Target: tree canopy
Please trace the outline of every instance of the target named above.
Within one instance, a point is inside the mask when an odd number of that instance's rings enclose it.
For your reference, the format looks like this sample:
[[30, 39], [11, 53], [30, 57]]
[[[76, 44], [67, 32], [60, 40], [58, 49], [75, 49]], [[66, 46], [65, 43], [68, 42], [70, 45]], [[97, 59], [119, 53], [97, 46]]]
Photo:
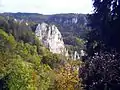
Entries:
[[93, 0], [94, 12], [93, 14], [89, 15], [89, 24], [88, 24], [92, 29], [89, 33], [87, 39], [88, 40], [87, 45], [87, 50], [88, 56], [87, 56], [83, 66], [80, 70], [80, 74], [83, 78], [83, 82], [85, 90], [119, 90], [120, 86], [119, 84], [120, 82], [120, 73], [119, 75], [120, 69], [120, 65], [119, 61], [120, 55], [120, 41], [119, 43], [120, 37], [120, 24], [119, 26], [120, 20], [120, 0]]

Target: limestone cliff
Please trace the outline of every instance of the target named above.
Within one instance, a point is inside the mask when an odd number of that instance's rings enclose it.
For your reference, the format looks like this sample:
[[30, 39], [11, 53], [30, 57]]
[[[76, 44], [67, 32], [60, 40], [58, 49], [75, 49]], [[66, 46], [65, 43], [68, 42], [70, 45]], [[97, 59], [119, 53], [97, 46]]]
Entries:
[[50, 25], [46, 23], [40, 23], [42, 24], [38, 24], [35, 31], [36, 36], [40, 39], [38, 40], [41, 40], [44, 45], [48, 48], [49, 48], [50, 51], [54, 53], [66, 55], [64, 56], [68, 56], [68, 53], [65, 47], [62, 36], [60, 32], [56, 26], [54, 25]]
[[35, 35], [39, 38], [40, 42], [41, 40], [42, 42], [52, 53], [61, 54], [65, 56], [67, 56], [74, 60], [77, 60], [81, 58], [79, 57], [83, 56], [76, 51], [70, 51], [72, 52], [68, 54], [68, 51], [65, 47], [65, 45], [63, 41], [63, 38], [60, 32], [56, 26], [51, 24], [43, 23], [39, 24], [38, 24], [35, 31]]

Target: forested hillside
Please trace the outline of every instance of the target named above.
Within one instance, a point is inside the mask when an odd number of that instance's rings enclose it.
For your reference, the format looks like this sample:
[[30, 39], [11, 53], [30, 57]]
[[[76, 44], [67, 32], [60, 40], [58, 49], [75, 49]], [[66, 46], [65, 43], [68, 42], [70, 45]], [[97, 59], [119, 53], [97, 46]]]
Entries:
[[78, 77], [78, 69], [82, 62], [78, 61], [71, 60], [70, 58], [67, 58], [61, 55], [51, 53], [48, 49], [44, 47], [35, 35], [33, 31], [32, 30], [31, 25], [34, 23], [32, 23], [28, 25], [24, 20], [23, 22], [14, 20], [14, 18], [4, 16], [0, 16], [0, 90], [77, 90], [81, 89], [81, 81]]
[[[80, 50], [85, 48], [82, 44], [77, 41], [81, 41], [82, 38], [82, 41], [86, 41], [84, 39], [86, 38], [86, 34], [90, 31], [90, 28], [87, 27], [88, 20], [87, 15], [83, 14], [76, 14], [72, 13], [64, 14], [57, 14], [49, 15], [45, 15], [34, 13], [1, 13], [2, 16], [10, 17], [14, 17], [13, 18], [18, 20], [27, 22], [32, 24], [33, 25], [36, 25], [38, 23], [45, 22], [47, 23], [56, 25], [60, 31], [63, 37], [64, 41], [64, 42], [67, 46], [69, 48], [73, 50], [75, 50], [79, 52]], [[33, 26], [34, 27], [32, 27], [34, 31], [35, 29], [35, 27]], [[78, 40], [79, 39], [81, 40]]]
[[[92, 0], [94, 9], [92, 14], [87, 15], [81, 14], [71, 14], [73, 13], [65, 14], [45, 15], [34, 13], [1, 13], [0, 16], [0, 90], [120, 90], [120, 31], [120, 0]], [[52, 41], [50, 37], [48, 38], [47, 36], [53, 36], [57, 32], [55, 41], [59, 40], [60, 42], [62, 41], [62, 46], [64, 46], [63, 40], [64, 40], [65, 43], [68, 50], [73, 51], [80, 53], [85, 51], [78, 60], [73, 60], [69, 57], [65, 57], [65, 55], [52, 53], [49, 48], [49, 44], [47, 49], [40, 40], [45, 40], [50, 39], [47, 41]], [[41, 39], [37, 37], [36, 38], [35, 29], [37, 25], [39, 26], [37, 36], [43, 35], [46, 36]], [[63, 39], [62, 38], [61, 33], [63, 34]], [[41, 25], [42, 22], [46, 22], [44, 23]], [[60, 34], [59, 30], [62, 31]], [[51, 30], [48, 32], [46, 31]], [[44, 35], [46, 33], [48, 34]]]

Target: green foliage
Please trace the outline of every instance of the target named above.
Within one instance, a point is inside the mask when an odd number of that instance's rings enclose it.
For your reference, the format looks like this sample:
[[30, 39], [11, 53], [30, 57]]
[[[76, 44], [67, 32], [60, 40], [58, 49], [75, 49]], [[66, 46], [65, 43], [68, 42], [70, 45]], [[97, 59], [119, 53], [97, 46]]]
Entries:
[[[70, 81], [69, 86], [71, 87], [68, 89], [68, 87], [64, 88], [64, 89], [72, 90], [76, 90], [77, 89], [72, 87], [77, 86], [74, 84], [78, 84], [77, 71], [73, 72], [71, 72], [71, 76], [70, 78], [66, 78], [69, 77], [66, 72], [68, 72], [70, 71], [64, 68], [66, 68], [65, 64], [69, 65], [70, 63], [71, 62], [67, 61], [67, 58], [62, 56], [63, 55], [59, 55], [51, 53], [49, 50], [42, 45], [37, 37], [36, 38], [34, 34], [30, 29], [29, 31], [29, 26], [27, 27], [23, 21], [22, 23], [16, 22], [11, 18], [8, 20], [6, 20], [6, 24], [7, 22], [9, 23], [5, 25], [10, 27], [7, 27], [7, 29], [4, 25], [0, 27], [4, 27], [6, 28], [0, 29], [0, 90], [55, 90], [60, 90], [57, 84], [60, 84], [60, 88], [64, 87], [63, 83], [61, 85], [60, 82], [65, 81], [65, 82], [67, 86], [67, 82], [66, 80]], [[62, 75], [63, 78], [59, 78], [59, 74], [62, 73], [64, 73], [62, 69], [65, 69], [65, 75], [66, 76]], [[78, 63], [74, 63], [74, 65], [70, 67], [72, 68], [77, 65], [78, 67]], [[81, 41], [77, 39], [78, 40], [79, 44]], [[59, 68], [60, 66], [61, 68], [61, 69]], [[4, 17], [3, 20], [5, 19]]]
[[7, 30], [8, 28], [8, 22], [4, 16], [0, 16], [0, 29], [2, 29]]
[[[43, 65], [39, 62], [41, 62], [41, 59], [37, 52], [37, 47], [35, 46], [33, 46], [27, 43], [20, 42], [16, 42], [14, 38], [11, 34], [9, 35], [3, 31], [1, 29], [0, 32], [1, 37], [0, 41], [3, 43], [0, 43], [0, 49], [1, 47], [0, 56], [0, 73], [0, 77], [1, 79], [7, 76], [7, 78], [5, 78], [6, 86], [7, 84], [6, 88], [9, 88], [11, 90], [47, 90], [49, 88], [52, 78], [53, 77], [48, 76], [51, 71], [50, 67], [46, 65]], [[3, 46], [5, 47], [2, 47]]]
[[51, 68], [57, 68], [58, 64], [60, 64], [60, 60], [61, 61], [57, 55], [56, 54], [52, 54], [50, 53], [48, 54], [43, 56], [42, 60], [40, 61], [44, 64], [48, 64]]
[[56, 75], [55, 79], [54, 90], [82, 90], [82, 89], [81, 85], [80, 85], [82, 81], [80, 79], [79, 81], [78, 74], [78, 70], [77, 69], [79, 65], [75, 64], [79, 62], [75, 61], [71, 61], [70, 59], [69, 63], [68, 63], [63, 66], [61, 65], [58, 70], [55, 71]]
[[29, 63], [25, 62], [18, 58], [17, 58], [12, 65], [13, 65], [12, 68], [11, 72], [9, 74], [7, 82], [8, 84], [9, 90], [37, 90], [36, 85], [36, 81], [33, 79], [36, 77], [33, 76], [34, 70]]
[[[74, 42], [74, 45], [69, 44], [67, 45], [66, 46], [69, 52], [70, 53], [74, 53], [72, 52], [77, 51], [78, 53], [82, 53], [80, 51], [87, 48], [85, 47], [86, 41], [77, 37], [73, 37], [75, 38], [71, 40], [70, 38], [69, 42], [70, 40], [73, 44]], [[72, 42], [72, 40], [73, 40], [73, 41]]]
[[80, 46], [81, 44], [81, 46], [85, 44], [85, 41], [82, 39], [76, 37], [75, 39], [76, 39], [77, 46], [78, 44]]

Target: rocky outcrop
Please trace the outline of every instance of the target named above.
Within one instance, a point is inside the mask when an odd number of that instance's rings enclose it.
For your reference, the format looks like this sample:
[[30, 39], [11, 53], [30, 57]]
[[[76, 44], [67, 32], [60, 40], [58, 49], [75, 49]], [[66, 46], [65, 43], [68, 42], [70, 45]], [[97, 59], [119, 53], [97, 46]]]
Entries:
[[41, 40], [42, 42], [52, 53], [61, 54], [65, 56], [69, 57], [74, 60], [78, 60], [82, 57], [80, 56], [84, 56], [84, 53], [82, 49], [80, 54], [76, 51], [70, 51], [72, 52], [68, 54], [68, 51], [65, 47], [65, 45], [63, 41], [63, 38], [60, 32], [56, 26], [54, 25], [49, 24], [45, 23], [40, 23], [42, 24], [38, 24], [35, 31], [35, 35], [39, 38], [40, 42]]
[[69, 57], [74, 60], [79, 60], [80, 58], [80, 54], [76, 51], [72, 51], [69, 53]]
[[68, 56], [68, 53], [65, 47], [62, 36], [60, 32], [56, 26], [54, 25], [50, 25], [46, 23], [41, 23], [40, 25], [39, 23], [35, 31], [36, 36], [38, 37], [40, 41], [42, 41], [43, 44], [48, 48], [49, 48], [50, 51], [54, 53], [61, 54], [62, 54], [66, 56]]
[[84, 50], [81, 50], [79, 54], [77, 51], [70, 51], [69, 56], [70, 58], [74, 60], [78, 60], [82, 59], [83, 55], [84, 57], [85, 55], [86, 54]]

